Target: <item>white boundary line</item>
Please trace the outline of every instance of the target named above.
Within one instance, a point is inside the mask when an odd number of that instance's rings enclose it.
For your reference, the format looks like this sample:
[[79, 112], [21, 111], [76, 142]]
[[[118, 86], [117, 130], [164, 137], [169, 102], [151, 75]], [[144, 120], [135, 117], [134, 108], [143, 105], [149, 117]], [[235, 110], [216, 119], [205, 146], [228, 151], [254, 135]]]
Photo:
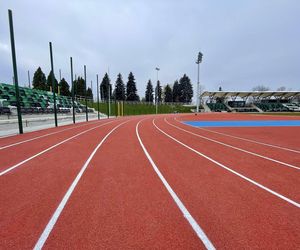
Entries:
[[[192, 126], [193, 127], [194, 127], [201, 130], [226, 136], [237, 139], [254, 143], [262, 145], [267, 146], [284, 150], [296, 153], [300, 153], [300, 151], [276, 145], [266, 143], [258, 141], [256, 141], [249, 139], [236, 136], [235, 136], [228, 134], [216, 131], [211, 130], [198, 127]], [[182, 124], [186, 125], [185, 124], [181, 122], [175, 116], [174, 121], [175, 119], [178, 123]]]
[[108, 133], [106, 135], [96, 147], [91, 154], [70, 186], [64, 196], [59, 205], [50, 219], [44, 230], [35, 245], [34, 250], [37, 250], [42, 249], [51, 232], [57, 221], [65, 206], [82, 176], [87, 168], [90, 162], [100, 147], [105, 141], [109, 136], [111, 134], [119, 127], [129, 121], [126, 121], [116, 126]]
[[39, 136], [28, 139], [14, 143], [8, 145], [2, 146], [1, 145], [0, 150], [2, 150], [11, 147], [21, 144], [31, 141], [41, 138], [46, 137], [50, 135], [56, 134], [61, 132], [73, 129], [79, 128], [85, 126], [94, 124], [100, 121], [100, 120], [96, 122], [85, 123], [87, 124], [81, 124], [77, 126], [74, 126], [70, 127], [57, 131], [46, 134]]
[[4, 175], [25, 163], [43, 154], [60, 145], [81, 135], [86, 133], [97, 128], [108, 124], [114, 122], [112, 121], [105, 123], [89, 129], [79, 133], [60, 142], [51, 146], [44, 150], [22, 161], [12, 166], [1, 172], [0, 173], [0, 177]]
[[192, 151], [197, 154], [214, 163], [220, 167], [227, 170], [228, 171], [251, 183], [260, 188], [268, 192], [281, 199], [286, 201], [291, 204], [297, 207], [298, 208], [300, 208], [300, 204], [272, 190], [253, 180], [237, 172], [215, 160], [198, 151], [191, 147], [176, 139], [158, 127], [155, 123], [154, 118], [152, 121], [153, 124], [156, 128], [158, 130], [166, 136], [173, 140], [179, 144]]
[[207, 249], [211, 250], [215, 249], [215, 248], [205, 233], [192, 216], [182, 202], [177, 195], [173, 190], [156, 165], [148, 152], [145, 147], [140, 137], [139, 132], [139, 124], [140, 124], [142, 120], [137, 123], [136, 128], [136, 135], [143, 150], [145, 154], [152, 166], [154, 170], [171, 196], [182, 213], [193, 229], [194, 231], [203, 243]]
[[176, 129], [181, 130], [185, 132], [201, 138], [218, 144], [234, 149], [245, 153], [271, 161], [294, 169], [300, 170], [300, 167], [277, 160], [272, 158], [255, 153], [254, 152], [239, 148], [222, 142], [206, 137], [192, 132], [179, 127], [170, 123], [164, 117], [164, 121], [171, 126], [175, 127]]

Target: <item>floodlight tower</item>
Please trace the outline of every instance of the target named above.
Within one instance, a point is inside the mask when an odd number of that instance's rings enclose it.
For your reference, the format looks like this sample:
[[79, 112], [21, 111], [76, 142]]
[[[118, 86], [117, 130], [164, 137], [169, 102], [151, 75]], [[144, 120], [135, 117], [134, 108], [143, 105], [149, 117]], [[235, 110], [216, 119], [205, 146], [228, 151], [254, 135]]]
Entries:
[[197, 107], [196, 112], [199, 113], [199, 102], [200, 98], [199, 100], [200, 96], [199, 98], [200, 83], [199, 79], [200, 69], [200, 64], [202, 61], [203, 54], [200, 52], [199, 51], [198, 56], [196, 63], [198, 66], [197, 84], [197, 90], [196, 103]]
[[156, 115], [158, 112], [158, 71], [161, 69], [157, 67], [155, 69], [157, 72], [157, 78], [156, 93], [156, 101], [155, 99], [156, 105]]

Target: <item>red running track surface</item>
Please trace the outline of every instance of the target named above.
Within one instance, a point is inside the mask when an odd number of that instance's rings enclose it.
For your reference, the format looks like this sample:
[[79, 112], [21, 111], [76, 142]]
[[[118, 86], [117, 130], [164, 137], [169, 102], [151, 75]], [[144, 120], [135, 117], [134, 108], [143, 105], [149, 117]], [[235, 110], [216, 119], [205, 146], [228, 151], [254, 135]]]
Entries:
[[[0, 176], [0, 249], [32, 249], [43, 237], [45, 229], [73, 183], [76, 183], [42, 245], [46, 249], [203, 249], [205, 245], [197, 235], [151, 165], [141, 146], [136, 133], [137, 128], [141, 140], [153, 161], [165, 179], [211, 242], [216, 248], [229, 249], [253, 248], [268, 249], [297, 249], [300, 245], [300, 201], [300, 169], [289, 167], [281, 163], [291, 164], [296, 167], [300, 167], [299, 153], [242, 140], [183, 125], [180, 121], [198, 119], [208, 120], [277, 119], [273, 117], [232, 114], [211, 114], [207, 115], [168, 115], [131, 117], [89, 123], [48, 130], [0, 139], [0, 147], [22, 141], [31, 140], [0, 150], [0, 172], [67, 139], [67, 141], [43, 153]], [[244, 130], [236, 128], [217, 129], [228, 134], [292, 149], [299, 150], [300, 140], [295, 139], [295, 134], [299, 133], [299, 127], [287, 129], [249, 128]], [[199, 152], [291, 200], [293, 204], [239, 177], [170, 138], [164, 133]], [[278, 163], [219, 144], [196, 135], [202, 136], [279, 161]], [[77, 182], [73, 182], [89, 158], [89, 161]]]

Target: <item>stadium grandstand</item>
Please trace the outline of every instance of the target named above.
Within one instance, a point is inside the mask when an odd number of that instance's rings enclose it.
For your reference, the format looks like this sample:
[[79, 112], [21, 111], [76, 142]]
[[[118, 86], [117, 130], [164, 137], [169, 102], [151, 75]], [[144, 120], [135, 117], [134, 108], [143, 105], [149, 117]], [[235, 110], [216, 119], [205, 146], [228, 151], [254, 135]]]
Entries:
[[[54, 112], [54, 105], [53, 94], [52, 92], [35, 89], [24, 87], [19, 87], [20, 98], [20, 102], [21, 110], [22, 114], [49, 114]], [[10, 84], [0, 83], [0, 114], [3, 115], [3, 114], [8, 115], [16, 113], [16, 97], [15, 86]], [[60, 95], [56, 95], [57, 112], [63, 114], [67, 114], [72, 112], [72, 101], [70, 97]], [[84, 104], [83, 106], [78, 100], [74, 102], [75, 104], [75, 109], [76, 113], [86, 112]], [[88, 108], [88, 112], [94, 112], [94, 109]]]
[[209, 112], [300, 112], [300, 91], [241, 91], [237, 92], [231, 91], [219, 91], [213, 92], [205, 91], [200, 95], [201, 101], [204, 111]]

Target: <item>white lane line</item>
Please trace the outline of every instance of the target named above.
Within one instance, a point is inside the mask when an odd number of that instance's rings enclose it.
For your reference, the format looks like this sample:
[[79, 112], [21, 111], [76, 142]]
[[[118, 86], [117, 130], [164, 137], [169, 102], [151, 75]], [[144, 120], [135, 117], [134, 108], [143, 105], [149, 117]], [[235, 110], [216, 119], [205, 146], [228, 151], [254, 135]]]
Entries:
[[[205, 131], [222, 135], [233, 138], [241, 140], [246, 141], [253, 143], [262, 145], [267, 146], [284, 150], [296, 153], [300, 153], [300, 151], [298, 150], [288, 148], [280, 146], [267, 143], [262, 142], [249, 139], [241, 137], [235, 136], [228, 134], [216, 131], [211, 130], [198, 127], [194, 127], [196, 128]], [[181, 124], [184, 124], [178, 120], [176, 116], [175, 119], [175, 120]]]
[[79, 133], [60, 142], [56, 144], [51, 146], [44, 150], [26, 159], [12, 166], [1, 172], [0, 173], [0, 177], [20, 166], [25, 163], [45, 153], [62, 144], [77, 137], [90, 131], [95, 129], [113, 122], [114, 121], [110, 121], [110, 122], [105, 123], [89, 129]]
[[21, 144], [31, 141], [41, 138], [49, 136], [54, 134], [61, 133], [61, 132], [73, 129], [78, 128], [85, 126], [94, 124], [98, 122], [97, 120], [97, 122], [93, 122], [85, 124], [82, 124], [77, 126], [73, 126], [68, 128], [53, 132], [39, 136], [25, 140], [10, 144], [9, 145], [1, 146], [0, 149], [1, 150], [11, 147]]
[[37, 242], [33, 250], [37, 250], [42, 249], [53, 228], [57, 221], [65, 206], [82, 176], [87, 168], [90, 162], [100, 147], [111, 134], [119, 127], [129, 121], [125, 121], [118, 125], [113, 128], [101, 141], [96, 147], [91, 154], [87, 160], [74, 180], [68, 189], [64, 196], [59, 205], [52, 216], [49, 221]]
[[140, 144], [145, 154], [152, 166], [154, 170], [160, 179], [171, 196], [182, 213], [193, 229], [196, 234], [200, 239], [202, 241], [206, 248], [211, 250], [215, 249], [215, 248], [203, 230], [189, 212], [177, 195], [173, 190], [156, 165], [148, 152], [145, 147], [140, 137], [139, 132], [139, 125], [141, 121], [139, 121], [136, 126], [136, 134]]
[[272, 190], [253, 180], [245, 176], [215, 160], [198, 151], [191, 147], [176, 139], [158, 127], [155, 123], [154, 118], [152, 122], [157, 129], [158, 130], [166, 136], [173, 140], [179, 144], [183, 146], [197, 154], [203, 157], [221, 167], [247, 181], [264, 190], [272, 194], [281, 199], [286, 201], [291, 204], [299, 208], [300, 208], [300, 204]]
[[245, 153], [253, 155], [257, 157], [263, 158], [263, 159], [271, 161], [294, 169], [300, 170], [300, 167], [277, 160], [272, 158], [255, 153], [254, 152], [239, 148], [222, 142], [206, 137], [192, 132], [179, 127], [170, 123], [164, 118], [164, 121], [171, 126], [175, 127], [176, 129], [181, 130], [185, 132], [201, 138], [218, 144], [234, 149]]

